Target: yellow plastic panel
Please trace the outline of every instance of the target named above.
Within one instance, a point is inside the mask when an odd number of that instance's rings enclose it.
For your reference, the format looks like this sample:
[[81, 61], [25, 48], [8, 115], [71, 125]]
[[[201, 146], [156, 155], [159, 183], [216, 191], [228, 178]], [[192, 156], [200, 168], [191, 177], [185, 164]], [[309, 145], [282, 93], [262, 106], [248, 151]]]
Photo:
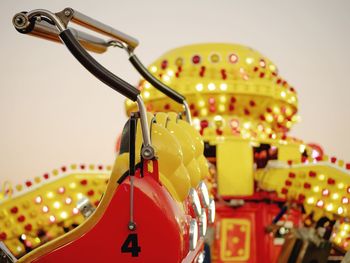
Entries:
[[217, 157], [218, 186], [218, 191], [220, 195], [225, 196], [244, 196], [253, 194], [253, 153], [251, 145], [248, 141], [225, 141], [225, 142], [218, 144], [216, 149]]
[[293, 160], [300, 160], [301, 156], [300, 149], [299, 151], [300, 145], [298, 144], [289, 144], [285, 145], [280, 145], [278, 148], [278, 160], [284, 161]]

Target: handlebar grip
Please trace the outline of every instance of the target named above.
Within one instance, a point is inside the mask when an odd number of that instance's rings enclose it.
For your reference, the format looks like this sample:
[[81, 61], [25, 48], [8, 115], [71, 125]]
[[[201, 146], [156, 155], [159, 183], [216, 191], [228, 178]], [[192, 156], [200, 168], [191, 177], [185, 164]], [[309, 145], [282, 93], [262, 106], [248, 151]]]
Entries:
[[99, 33], [106, 35], [110, 37], [115, 38], [127, 44], [132, 50], [136, 48], [138, 46], [139, 42], [137, 39], [129, 35], [109, 26], [84, 14], [79, 12], [76, 10], [69, 8], [67, 8], [63, 11], [71, 11], [73, 15], [72, 18], [72, 22], [73, 22], [79, 25]]
[[132, 54], [129, 58], [129, 59], [132, 64], [141, 75], [157, 89], [175, 101], [181, 104], [183, 104], [185, 100], [185, 97], [171, 88], [164, 84], [152, 75], [140, 61], [135, 54]]
[[60, 32], [59, 36], [76, 59], [92, 74], [97, 78], [116, 91], [133, 101], [136, 101], [140, 91], [138, 90], [128, 83], [116, 76], [96, 61], [79, 43], [75, 38], [69, 28], [64, 30], [65, 31]]

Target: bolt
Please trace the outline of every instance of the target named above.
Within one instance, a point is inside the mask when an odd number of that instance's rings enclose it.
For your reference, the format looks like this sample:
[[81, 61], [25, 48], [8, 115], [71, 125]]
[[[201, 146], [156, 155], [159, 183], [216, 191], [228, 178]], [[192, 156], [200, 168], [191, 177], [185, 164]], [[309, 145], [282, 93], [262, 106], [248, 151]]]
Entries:
[[67, 10], [64, 11], [64, 15], [67, 17], [69, 17], [71, 15], [71, 11], [67, 9]]
[[14, 19], [14, 21], [15, 25], [19, 27], [23, 27], [25, 25], [26, 21], [26, 19], [24, 15], [22, 14], [18, 14]]
[[17, 22], [15, 23], [19, 25], [23, 24], [24, 21], [22, 17], [16, 17], [15, 22]]
[[136, 224], [133, 222], [129, 222], [128, 227], [129, 230], [134, 231], [136, 228]]

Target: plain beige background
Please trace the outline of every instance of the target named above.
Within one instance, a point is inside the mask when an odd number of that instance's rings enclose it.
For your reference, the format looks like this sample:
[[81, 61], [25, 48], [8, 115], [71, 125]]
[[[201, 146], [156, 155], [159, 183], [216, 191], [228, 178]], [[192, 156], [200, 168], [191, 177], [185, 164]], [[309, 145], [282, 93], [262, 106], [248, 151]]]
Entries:
[[[126, 119], [123, 105], [124, 99], [90, 75], [69, 53], [64, 46], [18, 34], [11, 24], [12, 16], [17, 12], [39, 8], [60, 11], [65, 7], [70, 6], [136, 37], [142, 42], [136, 52], [146, 65], [168, 50], [181, 45], [200, 42], [234, 42], [248, 45], [262, 52], [277, 64], [281, 73], [298, 91], [302, 122], [293, 128], [292, 134], [309, 142], [319, 142], [329, 154], [350, 161], [349, 133], [350, 97], [349, 77], [350, 73], [350, 2], [346, 0], [323, 1], [317, 0], [270, 1], [224, 0], [186, 0], [166, 1], [162, 0], [140, 1], [88, 1], [84, 0], [70, 1], [0, 1], [0, 31], [1, 35], [0, 64], [0, 168], [0, 181], [8, 180], [19, 182], [71, 163], [85, 163], [112, 164], [115, 155], [114, 148], [116, 137]], [[117, 48], [98, 56], [99, 61], [130, 82], [136, 84], [139, 78], [128, 62], [126, 54]]]

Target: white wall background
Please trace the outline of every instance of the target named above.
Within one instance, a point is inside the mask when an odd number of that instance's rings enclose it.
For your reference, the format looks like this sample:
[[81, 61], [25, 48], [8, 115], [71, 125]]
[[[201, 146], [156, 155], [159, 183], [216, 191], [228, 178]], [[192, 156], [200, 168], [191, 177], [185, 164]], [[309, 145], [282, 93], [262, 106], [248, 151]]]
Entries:
[[[19, 182], [70, 163], [96, 163], [109, 164], [113, 162], [115, 140], [125, 121], [123, 98], [94, 78], [71, 56], [64, 46], [18, 34], [11, 24], [12, 16], [17, 12], [39, 8], [60, 11], [65, 7], [70, 6], [95, 18], [137, 37], [142, 42], [136, 52], [145, 64], [149, 64], [160, 55], [170, 49], [182, 45], [199, 42], [229, 42], [246, 44], [260, 51], [277, 64], [281, 73], [298, 91], [302, 122], [293, 129], [292, 134], [309, 142], [319, 142], [329, 154], [350, 161], [349, 133], [350, 129], [350, 89], [348, 81], [350, 72], [350, 1], [344, 0], [325, 1], [315, 0], [272, 1], [222, 0], [186, 0], [166, 1], [162, 0], [94, 1], [79, 0], [73, 1], [46, 1], [42, 0], [22, 1], [1, 0], [0, 5], [0, 125], [0, 181], [8, 180]], [[126, 54], [117, 49], [98, 56], [99, 61], [135, 85], [139, 78], [128, 62]]]

